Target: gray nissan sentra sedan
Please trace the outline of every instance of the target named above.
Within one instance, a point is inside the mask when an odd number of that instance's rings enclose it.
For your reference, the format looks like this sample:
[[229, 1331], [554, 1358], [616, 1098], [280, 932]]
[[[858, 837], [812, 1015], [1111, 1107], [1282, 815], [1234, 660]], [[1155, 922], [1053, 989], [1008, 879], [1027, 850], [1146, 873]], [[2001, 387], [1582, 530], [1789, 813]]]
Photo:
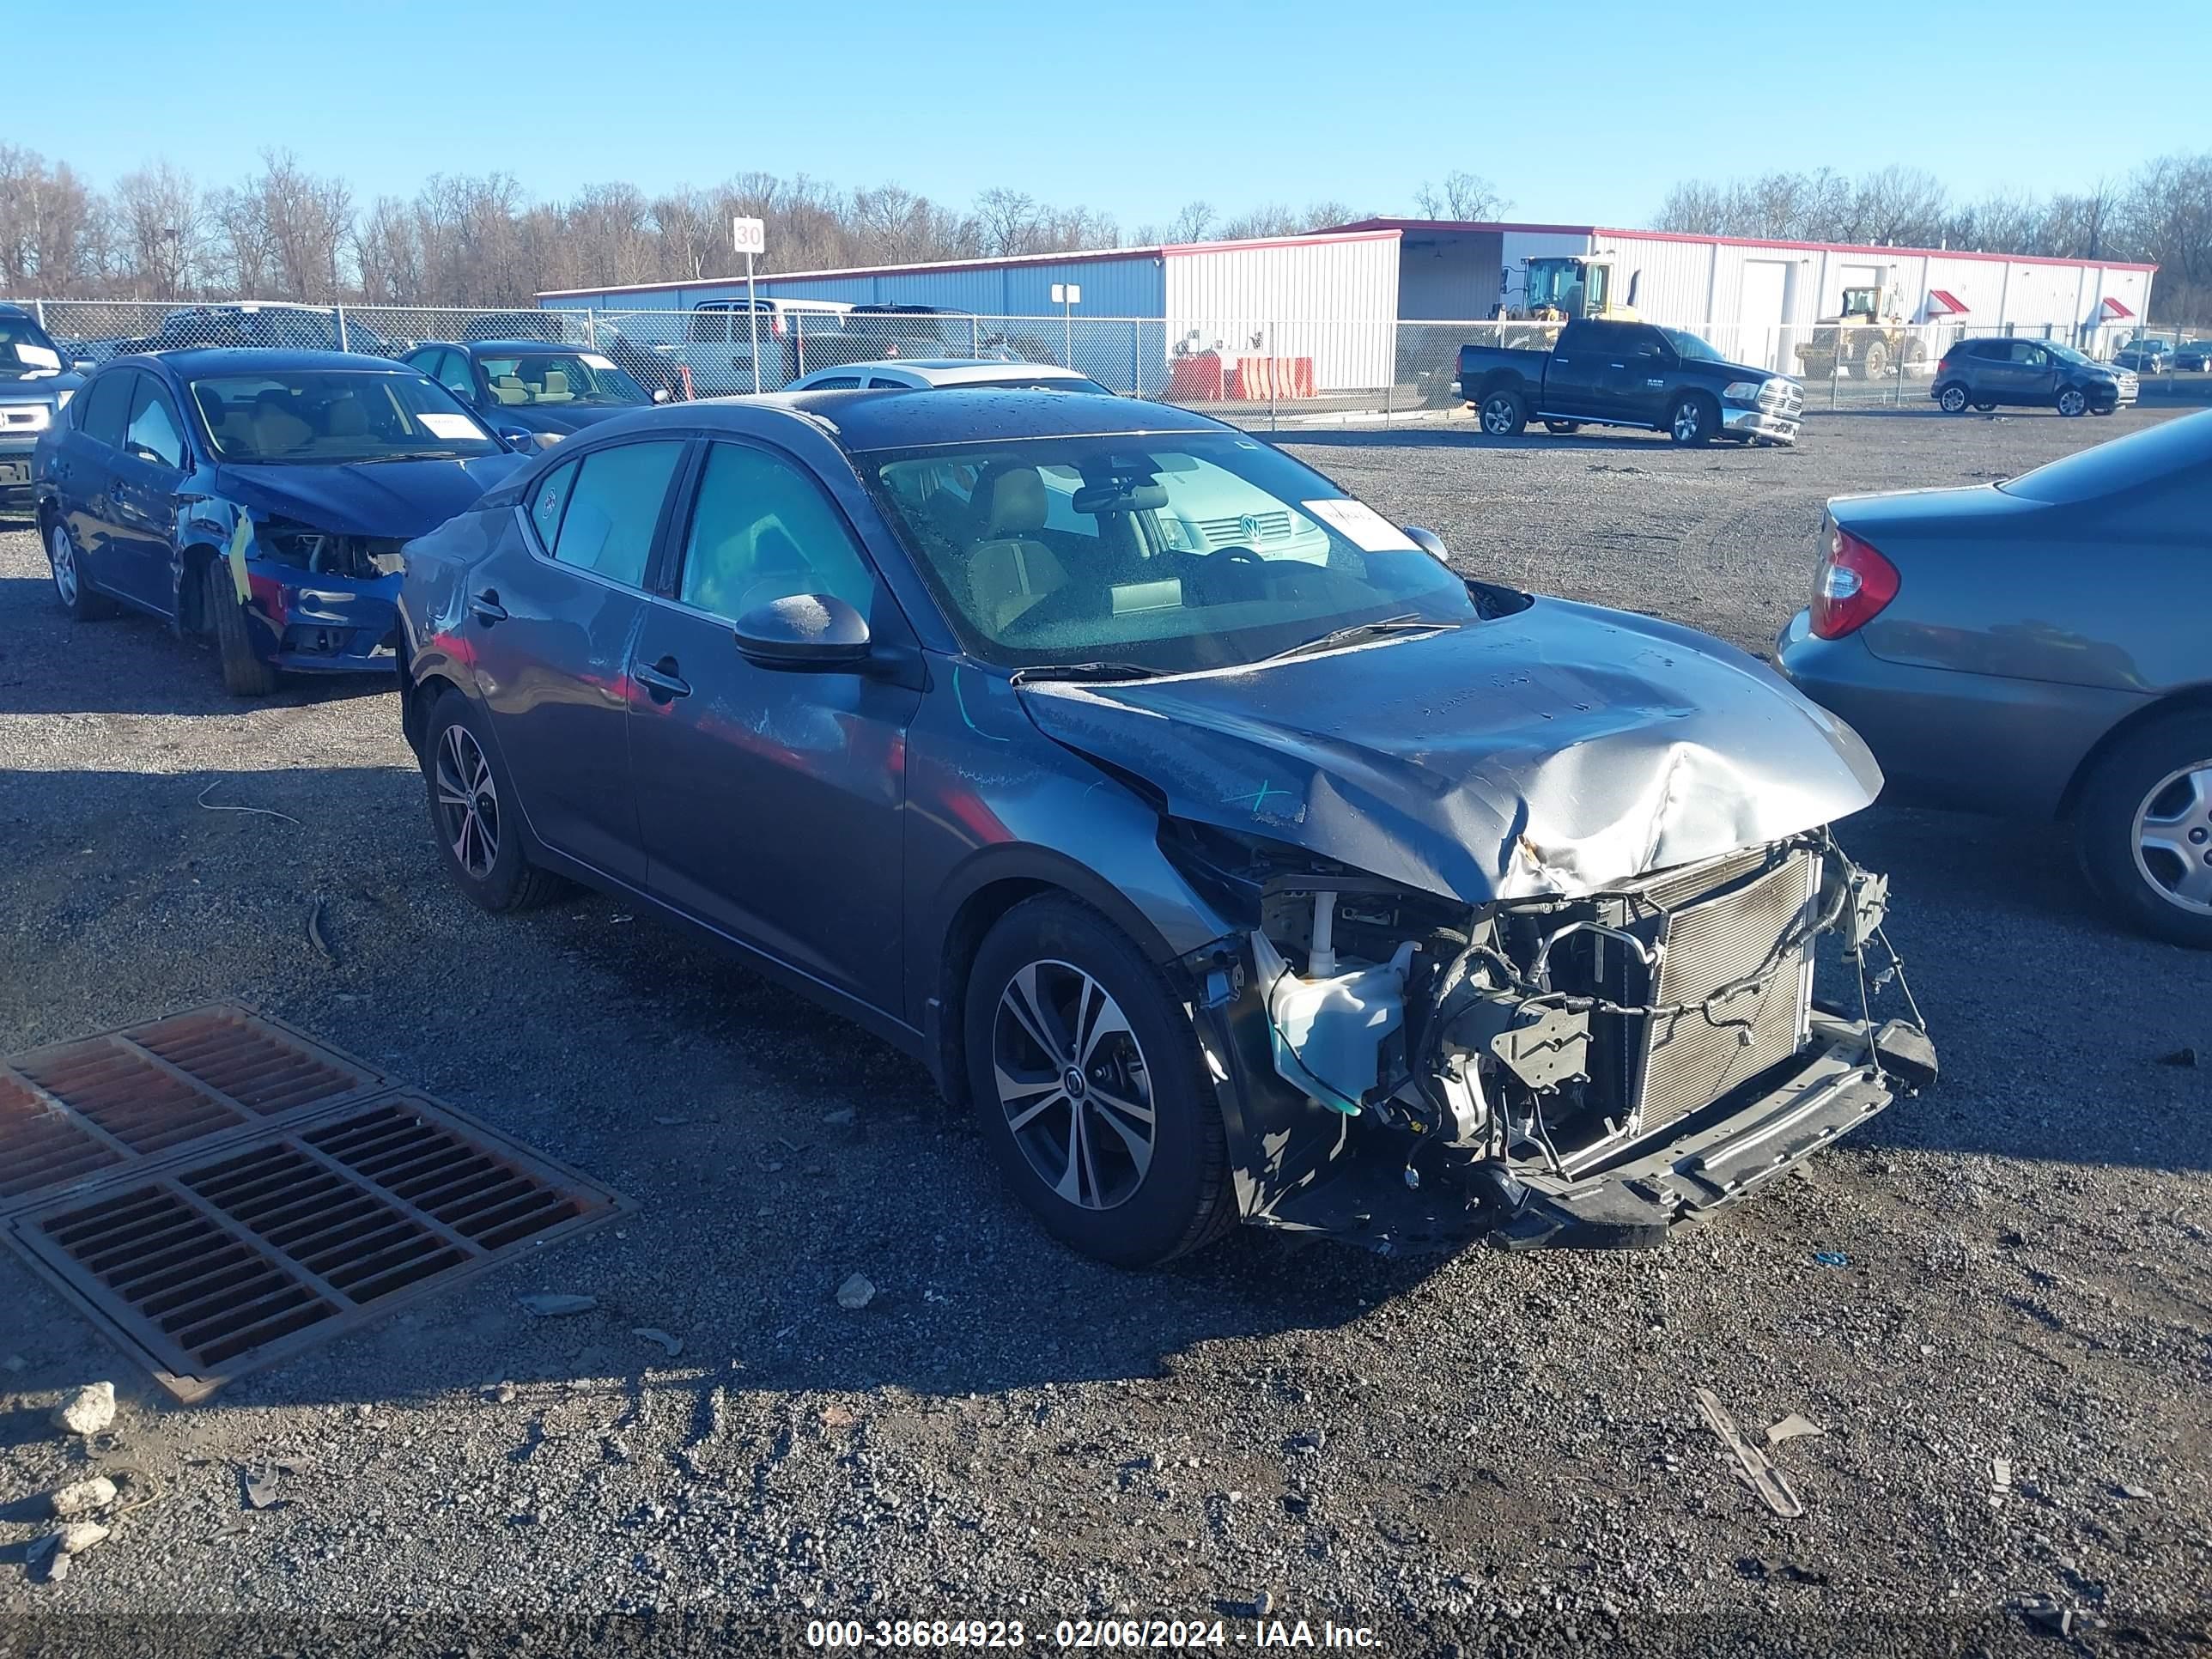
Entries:
[[1874, 749], [1896, 799], [1986, 813], [2071, 823], [2087, 877], [2116, 914], [2138, 928], [2179, 943], [2212, 949], [2212, 411], [2172, 419], [1996, 484], [1841, 498], [1828, 504], [1812, 604], [1788, 624], [1778, 644], [1782, 670], [1809, 696], [1848, 720]]
[[[1461, 579], [1428, 533], [1402, 530], [1277, 449], [1195, 413], [1080, 392], [945, 389], [821, 392], [643, 410], [574, 436], [410, 550], [402, 607], [405, 732], [423, 765], [431, 822], [453, 879], [487, 910], [521, 908], [574, 879], [650, 907], [897, 1044], [975, 1109], [1010, 1184], [1058, 1237], [1109, 1261], [1151, 1264], [1203, 1244], [1236, 1221], [1354, 1234], [1381, 1245], [1490, 1230], [1504, 1243], [1656, 1243], [1670, 1222], [1727, 1205], [1934, 1075], [1935, 1060], [1882, 936], [1885, 884], [1844, 857], [1828, 826], [1874, 799], [1881, 777], [1857, 738], [1748, 655], [1678, 626]], [[1813, 1000], [1814, 955], [1822, 942], [1874, 970], [1838, 977], [1905, 1004], [1899, 1019]]]

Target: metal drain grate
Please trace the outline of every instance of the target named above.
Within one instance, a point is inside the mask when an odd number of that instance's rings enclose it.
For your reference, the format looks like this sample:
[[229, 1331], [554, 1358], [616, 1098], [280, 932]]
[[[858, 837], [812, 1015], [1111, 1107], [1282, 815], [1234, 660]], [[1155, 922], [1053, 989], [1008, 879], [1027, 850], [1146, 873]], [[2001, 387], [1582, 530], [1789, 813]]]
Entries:
[[315, 1112], [387, 1087], [386, 1080], [362, 1064], [235, 1004], [219, 1004], [78, 1041], [42, 1048], [0, 1061], [0, 1212], [66, 1192], [92, 1171], [145, 1160], [193, 1143], [210, 1144], [253, 1130], [263, 1121]]
[[618, 1195], [415, 1093], [399, 1091], [262, 1131], [252, 1139], [177, 1155], [159, 1169], [133, 1168], [12, 1222], [13, 1241], [115, 1336], [146, 1358], [164, 1385], [182, 1400], [197, 1400], [241, 1371], [289, 1355], [504, 1258], [603, 1221], [629, 1207]]

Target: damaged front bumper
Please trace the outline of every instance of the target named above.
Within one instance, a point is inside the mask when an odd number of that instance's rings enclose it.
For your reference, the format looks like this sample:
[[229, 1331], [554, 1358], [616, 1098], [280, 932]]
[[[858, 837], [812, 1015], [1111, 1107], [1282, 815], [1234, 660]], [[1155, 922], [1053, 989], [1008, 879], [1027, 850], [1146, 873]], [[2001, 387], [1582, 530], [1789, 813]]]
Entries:
[[398, 660], [398, 600], [401, 578], [396, 574], [367, 580], [302, 572], [295, 566], [275, 560], [249, 558], [246, 562], [250, 598], [246, 608], [249, 633], [258, 655], [279, 670], [289, 673], [395, 672]]
[[[1382, 1249], [1456, 1243], [1483, 1233], [1506, 1248], [1655, 1246], [1671, 1227], [1729, 1206], [1936, 1076], [1936, 1060], [1883, 930], [1887, 883], [1852, 865], [1822, 830], [1593, 895], [1484, 907], [1454, 920], [1392, 898], [1386, 885], [1329, 870], [1276, 871], [1260, 879], [1261, 927], [1189, 962], [1205, 988], [1193, 1009], [1229, 1125], [1240, 1209], [1254, 1224], [1347, 1236]], [[1856, 976], [1857, 1015], [1813, 1001], [1815, 945], [1826, 939]], [[1872, 1005], [1885, 994], [1902, 1000], [1906, 1015], [1877, 1023]]]

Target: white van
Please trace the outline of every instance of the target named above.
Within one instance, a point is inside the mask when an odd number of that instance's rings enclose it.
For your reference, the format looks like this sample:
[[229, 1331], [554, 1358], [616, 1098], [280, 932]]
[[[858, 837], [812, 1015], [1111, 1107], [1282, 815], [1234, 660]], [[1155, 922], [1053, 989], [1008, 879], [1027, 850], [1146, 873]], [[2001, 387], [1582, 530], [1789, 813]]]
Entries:
[[802, 354], [808, 331], [829, 337], [841, 336], [842, 316], [853, 307], [845, 302], [763, 296], [755, 302], [741, 299], [702, 301], [682, 317], [683, 339], [658, 348], [689, 369], [696, 397], [754, 392], [754, 341], [757, 337], [759, 354], [758, 391], [780, 391], [802, 372]]

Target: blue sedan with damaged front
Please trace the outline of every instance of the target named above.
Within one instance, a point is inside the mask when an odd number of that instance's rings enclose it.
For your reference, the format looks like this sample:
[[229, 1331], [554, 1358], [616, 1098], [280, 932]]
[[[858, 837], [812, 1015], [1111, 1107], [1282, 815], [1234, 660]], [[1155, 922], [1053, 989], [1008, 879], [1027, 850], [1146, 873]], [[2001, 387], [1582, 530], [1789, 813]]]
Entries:
[[281, 673], [392, 671], [402, 544], [439, 526], [520, 465], [520, 459], [433, 380], [406, 367], [351, 354], [210, 349], [123, 357], [100, 367], [38, 442], [32, 467], [37, 518], [59, 602], [81, 621], [133, 607], [214, 642], [227, 689], [241, 696], [270, 692]]

